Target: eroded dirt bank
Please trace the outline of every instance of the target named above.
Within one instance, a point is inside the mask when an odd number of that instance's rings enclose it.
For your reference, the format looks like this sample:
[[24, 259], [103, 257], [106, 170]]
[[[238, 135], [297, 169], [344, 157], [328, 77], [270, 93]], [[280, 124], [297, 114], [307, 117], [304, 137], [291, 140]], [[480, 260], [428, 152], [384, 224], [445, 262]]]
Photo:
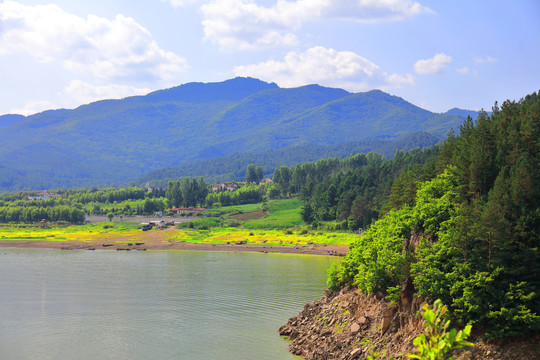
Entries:
[[[415, 298], [402, 304], [390, 306], [384, 299], [359, 293], [358, 289], [346, 288], [338, 293], [327, 291], [319, 301], [306, 304], [303, 311], [297, 316], [290, 319], [279, 331], [281, 335], [289, 337], [292, 341], [289, 347], [290, 352], [307, 360], [341, 360], [364, 359], [374, 351], [384, 354], [381, 359], [397, 358], [395, 359], [406, 359], [399, 354], [412, 352], [414, 348], [413, 343], [414, 338], [422, 333], [424, 328], [424, 320], [416, 314], [421, 307], [422, 299]], [[474, 335], [472, 341], [476, 343], [473, 348], [460, 354], [459, 359], [522, 359], [527, 360], [540, 359], [540, 336], [535, 335], [525, 339], [507, 339], [489, 342], [479, 335]]]

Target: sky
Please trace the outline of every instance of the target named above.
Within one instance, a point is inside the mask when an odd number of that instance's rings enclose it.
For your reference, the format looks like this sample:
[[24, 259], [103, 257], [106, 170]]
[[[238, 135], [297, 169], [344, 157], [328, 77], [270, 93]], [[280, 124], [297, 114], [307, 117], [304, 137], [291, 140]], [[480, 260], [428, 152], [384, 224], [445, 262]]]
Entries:
[[216, 82], [240, 76], [248, 76], [275, 83], [284, 88], [315, 84], [358, 92], [380, 89], [433, 112], [444, 112], [455, 107], [473, 110], [490, 110], [495, 101], [516, 100], [540, 89], [540, 0], [422, 1], [400, 0], [93, 0], [0, 1], [0, 114], [14, 113], [28, 115], [48, 109], [71, 108], [102, 99], [117, 99], [192, 82]]

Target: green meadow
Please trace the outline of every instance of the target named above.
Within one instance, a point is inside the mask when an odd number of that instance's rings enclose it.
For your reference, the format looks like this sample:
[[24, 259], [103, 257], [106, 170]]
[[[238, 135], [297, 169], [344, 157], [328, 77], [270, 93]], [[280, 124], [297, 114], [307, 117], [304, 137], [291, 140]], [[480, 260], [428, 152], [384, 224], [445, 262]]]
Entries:
[[[291, 198], [253, 204], [220, 207], [209, 209], [209, 216], [178, 224], [175, 231], [167, 232], [164, 241], [173, 242], [186, 242], [219, 244], [234, 243], [238, 241], [254, 244], [305, 246], [314, 244], [347, 245], [357, 237], [354, 233], [313, 229], [303, 222], [300, 213], [302, 202], [296, 198]], [[61, 225], [48, 224], [44, 226], [34, 224], [0, 225], [0, 241], [78, 241], [85, 242], [110, 240], [114, 238], [118, 242], [138, 241], [146, 234], [159, 230], [153, 229], [148, 232], [142, 232], [142, 226], [136, 223], [124, 222], [120, 220], [97, 223], [89, 223], [82, 225]], [[168, 216], [163, 219], [169, 221]]]

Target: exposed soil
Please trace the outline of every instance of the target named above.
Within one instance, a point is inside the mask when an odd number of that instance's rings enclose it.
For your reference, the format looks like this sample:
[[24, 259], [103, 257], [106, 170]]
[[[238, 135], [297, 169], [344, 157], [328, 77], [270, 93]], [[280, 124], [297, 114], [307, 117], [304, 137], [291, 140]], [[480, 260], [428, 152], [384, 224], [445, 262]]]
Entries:
[[240, 221], [244, 221], [253, 219], [257, 219], [264, 218], [266, 215], [264, 211], [263, 210], [259, 210], [259, 211], [245, 213], [232, 216], [233, 219]]
[[[414, 298], [406, 307], [399, 305], [390, 306], [382, 297], [362, 294], [357, 289], [345, 288], [339, 294], [325, 290], [325, 296], [318, 301], [307, 304], [299, 315], [290, 319], [279, 331], [281, 335], [289, 337], [292, 342], [289, 347], [290, 352], [307, 360], [342, 360], [365, 359], [374, 352], [381, 354], [380, 359], [406, 359], [399, 354], [410, 353], [414, 350], [413, 339], [424, 331], [424, 321], [418, 314], [422, 299]], [[469, 339], [476, 345], [459, 354], [458, 360], [468, 359], [475, 360], [516, 359], [531, 360], [540, 359], [540, 336], [533, 334], [528, 338], [511, 338], [490, 342], [478, 334]]]
[[343, 256], [347, 253], [349, 247], [342, 245], [319, 245], [315, 244], [307, 246], [252, 244], [238, 244], [234, 243], [228, 244], [192, 243], [186, 242], [173, 242], [168, 240], [179, 230], [172, 228], [162, 230], [153, 230], [139, 233], [135, 236], [128, 237], [111, 235], [111, 237], [103, 240], [89, 241], [8, 241], [0, 240], [0, 247], [19, 248], [45, 248], [71, 250], [77, 249], [98, 250], [96, 249], [113, 250], [183, 250], [226, 251], [244, 251], [274, 253], [289, 253]]

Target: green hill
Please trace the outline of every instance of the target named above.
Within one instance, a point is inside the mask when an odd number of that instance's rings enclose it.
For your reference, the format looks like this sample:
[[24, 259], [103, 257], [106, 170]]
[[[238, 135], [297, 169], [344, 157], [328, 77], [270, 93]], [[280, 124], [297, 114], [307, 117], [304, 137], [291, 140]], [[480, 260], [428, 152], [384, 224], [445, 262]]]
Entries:
[[401, 136], [422, 131], [441, 138], [452, 128], [457, 129], [464, 119], [461, 115], [435, 114], [417, 107], [400, 98], [377, 91], [353, 94], [341, 89], [334, 89], [313, 85], [290, 89], [283, 89], [274, 84], [250, 78], [237, 78], [217, 83], [191, 83], [126, 99], [100, 101], [69, 110], [47, 111], [27, 117], [2, 117], [6, 124], [0, 133], [0, 170], [0, 190], [117, 184], [132, 181], [156, 170], [190, 164], [238, 153], [257, 153], [303, 145], [329, 146], [353, 142], [396, 139]]
[[154, 187], [159, 186], [166, 186], [168, 180], [176, 180], [186, 176], [191, 177], [203, 176], [209, 183], [216, 183], [234, 180], [242, 182], [245, 178], [246, 169], [249, 164], [255, 164], [262, 167], [265, 175], [271, 177], [275, 169], [283, 165], [291, 167], [300, 163], [313, 162], [323, 158], [344, 158], [352, 154], [375, 152], [379, 153], [388, 158], [392, 158], [396, 150], [402, 150], [406, 151], [416, 147], [427, 147], [439, 143], [442, 139], [425, 132], [418, 132], [390, 140], [384, 139], [369, 140], [358, 142], [350, 142], [332, 145], [319, 145], [313, 144], [295, 145], [279, 149], [274, 149], [256, 153], [235, 153], [225, 156], [201, 161], [191, 164], [161, 169], [153, 171], [131, 183], [133, 185]]

